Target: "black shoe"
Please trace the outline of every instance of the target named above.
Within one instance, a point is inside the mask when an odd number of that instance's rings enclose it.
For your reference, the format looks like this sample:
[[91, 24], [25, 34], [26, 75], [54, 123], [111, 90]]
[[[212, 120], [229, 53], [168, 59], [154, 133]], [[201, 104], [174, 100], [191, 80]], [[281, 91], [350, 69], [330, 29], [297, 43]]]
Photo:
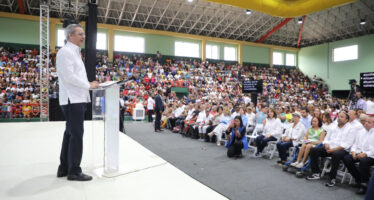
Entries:
[[277, 164], [284, 164], [286, 162], [282, 160], [279, 160], [278, 159]]
[[77, 181], [88, 181], [92, 180], [92, 176], [87, 175], [83, 173], [78, 173], [80, 174], [72, 175], [68, 175], [67, 178], [68, 180]]
[[306, 177], [306, 180], [319, 180], [321, 178], [319, 173], [315, 173], [313, 174], [312, 174]]
[[57, 174], [58, 179], [59, 178], [67, 176], [67, 172], [62, 171], [58, 171]]
[[324, 185], [327, 187], [334, 187], [336, 183], [336, 179], [331, 179]]

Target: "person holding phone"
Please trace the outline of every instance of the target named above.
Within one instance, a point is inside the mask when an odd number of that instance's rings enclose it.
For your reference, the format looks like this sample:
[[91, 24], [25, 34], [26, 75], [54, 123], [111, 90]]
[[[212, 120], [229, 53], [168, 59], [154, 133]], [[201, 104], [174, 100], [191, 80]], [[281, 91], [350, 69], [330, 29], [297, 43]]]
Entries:
[[227, 156], [231, 158], [231, 157], [235, 157], [239, 158], [242, 157], [242, 151], [240, 151], [244, 148], [245, 150], [248, 149], [248, 145], [247, 140], [245, 136], [246, 132], [246, 128], [243, 123], [241, 116], [236, 116], [232, 122], [231, 122], [226, 131], [226, 135], [228, 136], [228, 141], [229, 141], [226, 145], [227, 149], [228, 148], [227, 152]]

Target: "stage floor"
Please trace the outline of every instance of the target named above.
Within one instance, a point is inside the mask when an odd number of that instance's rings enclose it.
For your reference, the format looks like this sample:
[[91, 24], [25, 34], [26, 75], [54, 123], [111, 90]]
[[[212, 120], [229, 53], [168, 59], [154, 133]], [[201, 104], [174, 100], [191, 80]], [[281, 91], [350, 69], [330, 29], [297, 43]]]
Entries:
[[138, 200], [192, 199], [217, 200], [228, 199], [192, 178], [124, 134], [120, 134], [120, 161], [122, 169], [130, 173], [113, 178], [105, 178], [98, 176], [95, 170], [98, 158], [100, 161], [103, 151], [102, 138], [92, 136], [92, 130], [98, 131], [91, 121], [85, 121], [84, 147], [82, 165], [83, 171], [94, 176], [93, 182], [80, 182], [68, 181], [64, 178], [56, 178], [56, 172], [59, 162], [59, 157], [65, 123], [61, 122], [40, 122], [18, 123], [0, 123], [0, 199], [35, 199], [39, 200], [46, 199], [89, 199], [121, 199]]

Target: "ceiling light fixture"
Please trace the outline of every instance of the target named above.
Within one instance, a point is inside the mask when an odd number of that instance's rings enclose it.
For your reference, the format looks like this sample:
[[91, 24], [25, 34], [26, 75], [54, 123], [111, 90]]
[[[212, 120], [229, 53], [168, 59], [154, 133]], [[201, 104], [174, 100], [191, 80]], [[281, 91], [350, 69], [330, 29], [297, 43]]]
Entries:
[[251, 14], [251, 10], [249, 9], [247, 9], [246, 12], [247, 15], [250, 15]]
[[188, 2], [192, 3], [194, 1], [192, 0], [188, 0]]
[[365, 25], [366, 24], [366, 20], [365, 19], [361, 19], [360, 24], [361, 25]]
[[301, 16], [298, 20], [298, 24], [302, 24], [303, 20]]

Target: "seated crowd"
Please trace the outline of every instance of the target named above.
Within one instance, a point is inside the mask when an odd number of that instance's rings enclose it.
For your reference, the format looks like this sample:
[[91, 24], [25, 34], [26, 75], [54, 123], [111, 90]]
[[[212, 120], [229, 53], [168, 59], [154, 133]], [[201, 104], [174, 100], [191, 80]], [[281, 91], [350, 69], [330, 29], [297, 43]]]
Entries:
[[[280, 159], [277, 164], [284, 165], [288, 164], [298, 169], [310, 166], [311, 172], [307, 179], [321, 179], [320, 166], [320, 158], [331, 157], [331, 168], [326, 186], [335, 186], [338, 167], [342, 162], [354, 178], [359, 187], [358, 193], [363, 194], [370, 176], [371, 167], [374, 163], [374, 130], [373, 103], [369, 100], [367, 106], [353, 110], [344, 100], [331, 97], [325, 84], [315, 77], [311, 80], [297, 69], [291, 69], [233, 65], [204, 62], [192, 59], [167, 60], [162, 64], [159, 55], [156, 59], [137, 56], [115, 55], [113, 64], [109, 64], [107, 54], [97, 54], [96, 79], [100, 82], [123, 80], [132, 80], [121, 87], [121, 113], [131, 113], [135, 107], [144, 107], [148, 114], [148, 121], [152, 122], [155, 94], [161, 90], [164, 94], [165, 109], [161, 116], [162, 126], [176, 133], [202, 141], [215, 143], [219, 146], [224, 145], [228, 148], [227, 157], [242, 157], [242, 149], [246, 150], [250, 147], [255, 147], [255, 157], [262, 157], [263, 152], [269, 144], [276, 145]], [[39, 116], [39, 79], [38, 54], [36, 50], [27, 50], [21, 49], [17, 52], [1, 48], [0, 81], [1, 118], [34, 117]], [[246, 79], [263, 80], [263, 91], [255, 101], [250, 94], [242, 93], [241, 81]], [[57, 98], [58, 85], [56, 72], [53, 66], [55, 56], [51, 56], [50, 77], [50, 97]], [[173, 86], [188, 88], [189, 95], [179, 96], [172, 90]], [[291, 147], [298, 153], [294, 159], [290, 161]], [[357, 91], [357, 98], [361, 99], [361, 94]]]
[[31, 50], [19, 49], [19, 51], [15, 51], [8, 48], [0, 47], [0, 96], [1, 118], [31, 118], [38, 117], [40, 112], [39, 95], [40, 95], [39, 78], [40, 74], [38, 64], [38, 51], [35, 49]]
[[[311, 166], [311, 173], [306, 179], [311, 180], [320, 178], [319, 158], [331, 157], [331, 169], [326, 186], [331, 187], [335, 185], [337, 172], [341, 163], [345, 164], [348, 170], [353, 176], [359, 188], [358, 194], [364, 194], [370, 175], [370, 167], [374, 165], [374, 135], [369, 133], [374, 131], [374, 118], [366, 115], [366, 107], [353, 110], [351, 105], [341, 99], [332, 98], [328, 93], [328, 88], [320, 80], [316, 81], [311, 80], [296, 69], [258, 68], [254, 66], [226, 65], [222, 63], [214, 64], [192, 60], [171, 61], [161, 65], [157, 60], [135, 57], [117, 56], [113, 67], [109, 75], [100, 71], [98, 78], [112, 75], [134, 80], [123, 87], [123, 100], [128, 107], [132, 105], [143, 105], [146, 110], [152, 114], [154, 106], [154, 97], [160, 89], [164, 94], [165, 109], [162, 115], [162, 127], [167, 128], [176, 133], [202, 141], [215, 143], [219, 146], [224, 145], [228, 148], [227, 157], [242, 157], [242, 149], [246, 150], [250, 146], [256, 147], [255, 157], [261, 157], [262, 152], [271, 141], [278, 149], [280, 159], [277, 164], [284, 165], [289, 161], [287, 154], [291, 154], [290, 146], [299, 152], [290, 165], [297, 169]], [[263, 79], [264, 92], [259, 95], [257, 105], [252, 100], [250, 94], [242, 93], [240, 81], [251, 77], [256, 80]], [[182, 82], [181, 87], [187, 87], [190, 94], [179, 98], [176, 93], [171, 90], [173, 84], [178, 81]], [[247, 139], [255, 133], [257, 137], [252, 141]], [[357, 91], [357, 98], [361, 99], [361, 93]], [[359, 163], [358, 167], [353, 163]]]

